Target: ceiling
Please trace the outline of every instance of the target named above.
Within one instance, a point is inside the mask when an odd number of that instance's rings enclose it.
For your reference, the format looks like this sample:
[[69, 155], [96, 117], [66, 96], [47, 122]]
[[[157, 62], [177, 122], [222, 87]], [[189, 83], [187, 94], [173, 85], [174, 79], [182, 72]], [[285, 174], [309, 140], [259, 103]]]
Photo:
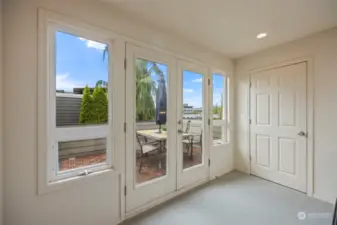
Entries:
[[[223, 54], [231, 58], [238, 58], [261, 50], [306, 36], [327, 29], [337, 26], [337, 0], [100, 0], [113, 4], [118, 10], [130, 13], [135, 17], [152, 25], [173, 33], [198, 44]], [[263, 39], [257, 39], [256, 35], [262, 32], [268, 33], [267, 37]]]

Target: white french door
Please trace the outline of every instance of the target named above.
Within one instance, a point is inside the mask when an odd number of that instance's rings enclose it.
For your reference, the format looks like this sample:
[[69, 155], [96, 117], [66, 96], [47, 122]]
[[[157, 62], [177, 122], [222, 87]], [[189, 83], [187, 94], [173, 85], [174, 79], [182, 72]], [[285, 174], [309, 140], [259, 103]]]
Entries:
[[[176, 135], [177, 131], [176, 104], [176, 85], [175, 70], [176, 66], [175, 59], [163, 53], [142, 48], [126, 43], [126, 58], [127, 62], [126, 71], [126, 122], [127, 126], [126, 139], [126, 212], [129, 212], [176, 190]], [[165, 98], [167, 109], [163, 109], [161, 113], [166, 111], [166, 122], [161, 120], [162, 126], [158, 125], [156, 119], [157, 98], [159, 85], [162, 85], [160, 89], [166, 93], [159, 94]]]
[[207, 68], [185, 61], [180, 60], [178, 63], [178, 94], [177, 109], [178, 123], [177, 146], [177, 188], [179, 189], [205, 179], [209, 179], [209, 151], [210, 147], [209, 140], [209, 112], [208, 108], [209, 102], [208, 91], [210, 79]]
[[127, 43], [126, 48], [126, 146], [126, 188], [125, 207], [126, 213], [130, 213], [155, 200], [186, 186], [194, 184], [209, 177], [209, 131], [208, 98], [209, 76], [207, 68], [192, 63], [179, 60], [161, 52], [146, 49]]

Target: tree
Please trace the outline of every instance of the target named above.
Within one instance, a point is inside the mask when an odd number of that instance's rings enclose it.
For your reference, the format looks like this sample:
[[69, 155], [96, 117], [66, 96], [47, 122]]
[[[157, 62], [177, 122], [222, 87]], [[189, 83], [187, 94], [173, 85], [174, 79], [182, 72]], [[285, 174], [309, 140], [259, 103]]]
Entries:
[[221, 94], [221, 105], [219, 111], [220, 116], [220, 120], [224, 119], [223, 118], [224, 111], [223, 98], [223, 94]]
[[155, 114], [155, 107], [153, 97], [152, 97], [155, 93], [156, 89], [155, 84], [151, 77], [151, 65], [147, 60], [137, 59], [136, 62], [136, 116], [136, 120], [145, 121], [150, 120], [154, 120]]
[[[155, 106], [153, 98], [156, 92], [155, 82], [152, 80], [151, 73], [153, 73], [159, 76], [163, 76], [163, 72], [160, 69], [157, 63], [141, 59], [137, 59], [135, 64], [136, 76], [136, 120], [144, 121], [149, 120], [154, 120], [155, 114]], [[103, 52], [103, 60], [108, 59], [108, 47], [107, 45]], [[95, 85], [100, 85], [107, 88], [108, 84], [106, 81], [100, 80]]]
[[94, 89], [93, 93], [91, 96], [90, 89], [87, 85], [84, 89], [81, 106], [80, 115], [80, 121], [78, 121], [82, 124], [100, 124], [104, 123], [108, 121], [108, 100], [107, 95], [104, 88], [101, 86], [97, 85]]
[[83, 95], [82, 100], [80, 114], [80, 121], [78, 121], [82, 124], [88, 124], [92, 117], [92, 104], [93, 102], [89, 87], [87, 86], [86, 86], [83, 91]]
[[107, 88], [108, 86], [108, 82], [104, 81], [105, 80], [100, 80], [96, 82], [96, 86], [103, 86], [101, 87]]
[[213, 106], [213, 114], [218, 114], [219, 110], [219, 106], [216, 104], [217, 105]]
[[106, 92], [105, 92], [103, 87], [99, 85], [96, 85], [93, 92], [92, 97], [93, 101], [92, 114], [91, 122], [98, 124], [104, 123], [108, 121], [108, 100]]
[[213, 107], [213, 114], [219, 115], [219, 118], [216, 119], [222, 120], [223, 119], [223, 115], [224, 111], [223, 113], [224, 108], [223, 103], [223, 95], [221, 95], [221, 103], [219, 107], [217, 104], [214, 106]]

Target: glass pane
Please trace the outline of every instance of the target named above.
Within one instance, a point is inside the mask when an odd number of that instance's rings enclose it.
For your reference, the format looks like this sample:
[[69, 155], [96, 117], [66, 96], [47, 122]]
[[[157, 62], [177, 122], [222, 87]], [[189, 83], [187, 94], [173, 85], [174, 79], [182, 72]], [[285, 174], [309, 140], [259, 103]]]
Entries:
[[183, 129], [182, 139], [183, 159], [183, 169], [189, 168], [202, 163], [202, 151], [203, 129], [203, 75], [185, 70], [183, 73]]
[[55, 47], [56, 53], [56, 62], [55, 66], [56, 72], [55, 76], [56, 82], [56, 127], [93, 124], [102, 124], [108, 122], [108, 99], [107, 94], [108, 72], [108, 53], [106, 44], [101, 43], [58, 31], [56, 34], [56, 43]]
[[225, 136], [224, 127], [223, 125], [219, 125], [213, 124], [213, 144], [223, 144], [224, 142]]
[[213, 116], [213, 143], [216, 144], [220, 144], [220, 140], [222, 140], [221, 144], [222, 143], [227, 140], [226, 139], [225, 125], [224, 121], [227, 115], [226, 114], [226, 81], [225, 77], [221, 75], [213, 74], [213, 106], [212, 110]]
[[167, 94], [167, 74], [168, 68], [166, 65], [141, 59], [136, 59], [135, 63], [136, 79], [136, 145], [136, 160], [135, 171], [137, 184], [141, 183], [161, 177], [167, 174], [167, 139], [168, 135], [166, 126], [167, 116]]
[[78, 168], [105, 163], [106, 163], [106, 138], [102, 138], [98, 139], [83, 140], [59, 142], [58, 144], [58, 148], [59, 170], [60, 172], [72, 169]]

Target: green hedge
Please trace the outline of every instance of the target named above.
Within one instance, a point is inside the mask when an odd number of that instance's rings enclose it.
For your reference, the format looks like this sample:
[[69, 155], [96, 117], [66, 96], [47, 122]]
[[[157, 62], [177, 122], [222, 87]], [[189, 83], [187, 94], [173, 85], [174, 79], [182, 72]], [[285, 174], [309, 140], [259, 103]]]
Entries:
[[78, 121], [82, 124], [99, 124], [106, 123], [108, 120], [108, 100], [107, 96], [106, 89], [99, 85], [96, 85], [92, 94], [90, 92], [90, 88], [87, 86], [84, 88], [81, 106], [80, 117], [80, 121]]

